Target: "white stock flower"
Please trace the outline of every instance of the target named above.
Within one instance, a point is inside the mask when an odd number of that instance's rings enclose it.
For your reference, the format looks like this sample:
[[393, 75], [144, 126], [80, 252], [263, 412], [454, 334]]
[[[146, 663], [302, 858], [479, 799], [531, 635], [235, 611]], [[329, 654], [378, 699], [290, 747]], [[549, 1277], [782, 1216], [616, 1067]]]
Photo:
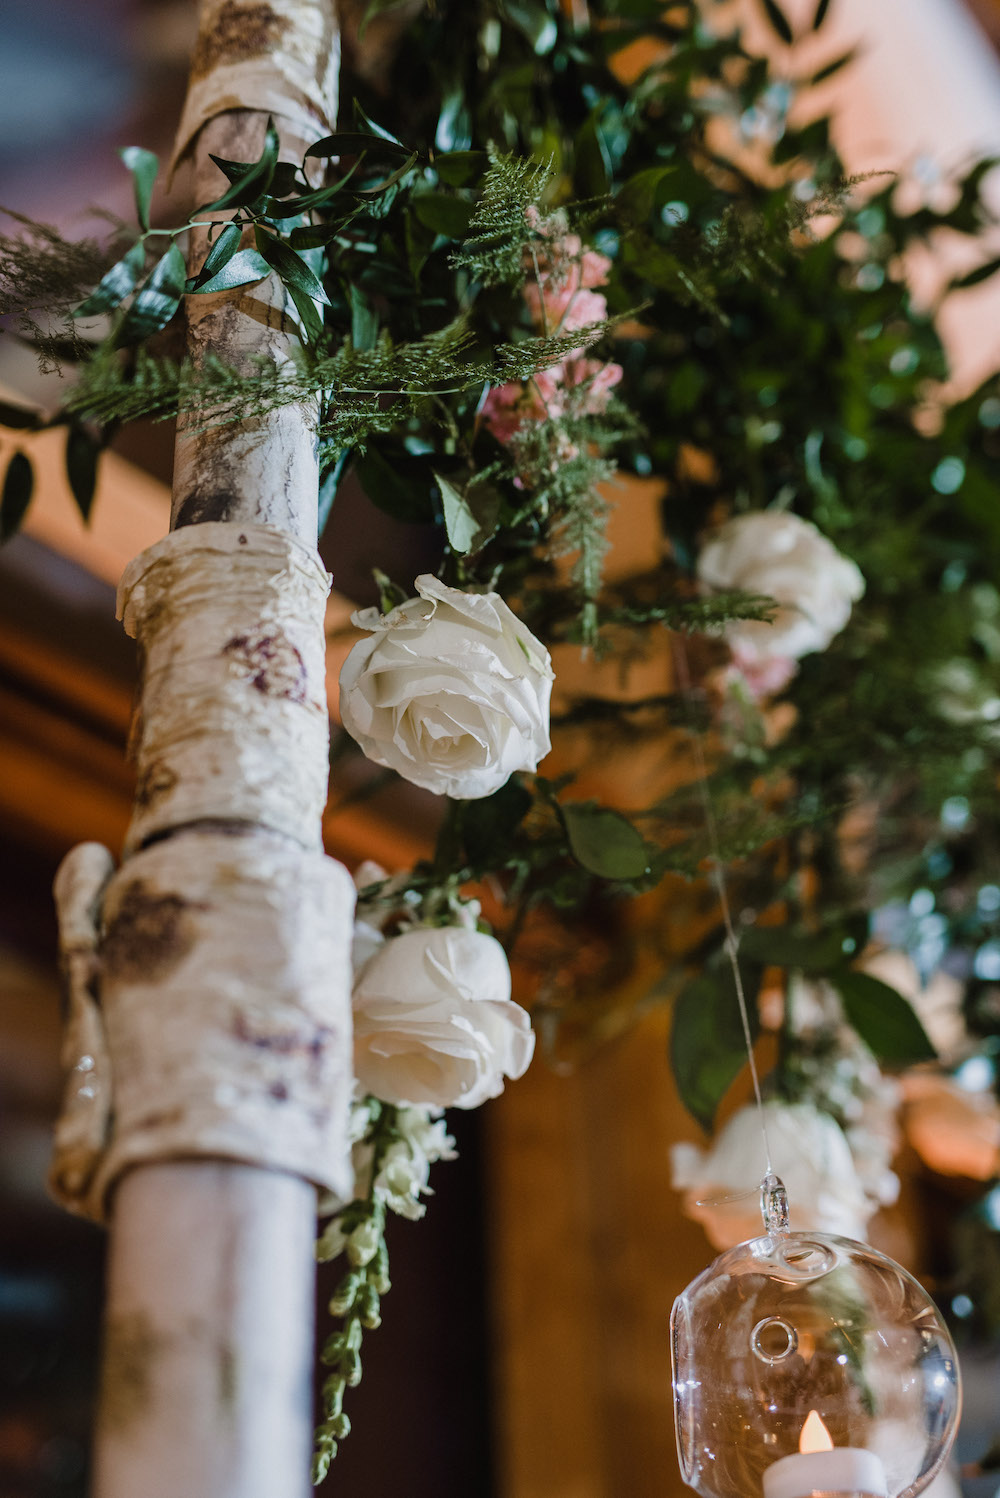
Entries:
[[[764, 1106], [773, 1167], [788, 1189], [792, 1229], [829, 1232], [862, 1239], [872, 1210], [860, 1183], [845, 1135], [834, 1119], [806, 1103], [791, 1104], [769, 1101]], [[701, 1223], [711, 1243], [721, 1250], [763, 1233], [757, 1189], [762, 1173], [762, 1145], [755, 1107], [745, 1107], [732, 1116], [706, 1152], [690, 1142], [672, 1146], [673, 1188], [684, 1191], [683, 1211]], [[737, 1200], [722, 1199], [739, 1192]]]
[[371, 957], [359, 975], [354, 990], [355, 1073], [362, 1087], [382, 1100], [398, 1104], [471, 1108], [502, 1092], [504, 1075], [516, 1079], [527, 1069], [535, 1045], [528, 1014], [511, 999], [510, 971], [503, 948], [492, 936], [456, 927], [414, 929], [391, 938]]
[[771, 623], [738, 620], [728, 625], [726, 635], [737, 661], [753, 668], [777, 659], [796, 660], [806, 654], [824, 649], [849, 621], [852, 603], [863, 595], [865, 583], [856, 563], [843, 556], [813, 524], [788, 511], [754, 511], [730, 518], [706, 544], [698, 557], [697, 573], [702, 584], [717, 590], [737, 589], [774, 598], [781, 605]]
[[552, 673], [549, 654], [496, 593], [473, 594], [450, 588], [432, 576], [423, 574], [415, 583], [418, 595], [385, 615], [372, 608], [353, 615], [355, 624], [373, 633], [353, 647], [340, 673], [340, 706], [343, 725], [369, 758], [432, 792], [467, 800], [485, 797], [500, 787], [515, 770], [533, 770], [550, 749], [548, 723]]

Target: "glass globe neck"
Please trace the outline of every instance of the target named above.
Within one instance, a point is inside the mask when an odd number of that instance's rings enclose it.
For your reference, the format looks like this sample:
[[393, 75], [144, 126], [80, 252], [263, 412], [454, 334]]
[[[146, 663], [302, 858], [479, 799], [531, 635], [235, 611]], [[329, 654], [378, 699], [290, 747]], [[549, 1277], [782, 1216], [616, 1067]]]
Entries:
[[781, 1236], [789, 1233], [789, 1209], [787, 1192], [783, 1182], [773, 1171], [769, 1170], [762, 1179], [760, 1189], [760, 1205], [765, 1233], [769, 1236]]

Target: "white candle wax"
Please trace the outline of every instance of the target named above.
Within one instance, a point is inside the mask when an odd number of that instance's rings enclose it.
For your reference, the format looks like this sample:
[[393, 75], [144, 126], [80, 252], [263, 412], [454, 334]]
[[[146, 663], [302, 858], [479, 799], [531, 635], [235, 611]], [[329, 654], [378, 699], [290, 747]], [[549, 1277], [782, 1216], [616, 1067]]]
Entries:
[[883, 1465], [875, 1453], [860, 1448], [840, 1447], [835, 1449], [796, 1453], [780, 1459], [772, 1464], [763, 1475], [763, 1498], [808, 1498], [816, 1492], [839, 1492], [871, 1495], [875, 1498], [887, 1498], [887, 1484]]

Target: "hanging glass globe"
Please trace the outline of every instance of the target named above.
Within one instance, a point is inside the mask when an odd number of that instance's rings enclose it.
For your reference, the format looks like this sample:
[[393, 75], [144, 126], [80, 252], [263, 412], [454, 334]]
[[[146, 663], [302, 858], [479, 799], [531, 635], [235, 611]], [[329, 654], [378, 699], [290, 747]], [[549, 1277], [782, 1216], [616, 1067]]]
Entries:
[[814, 1494], [866, 1494], [876, 1498], [913, 1498], [937, 1475], [951, 1447], [960, 1411], [960, 1384], [955, 1348], [938, 1310], [917, 1281], [897, 1263], [864, 1244], [827, 1234], [790, 1232], [783, 1186], [770, 1175], [761, 1190], [766, 1234], [725, 1252], [676, 1299], [671, 1320], [676, 1429], [683, 1481], [708, 1498], [808, 1498]]

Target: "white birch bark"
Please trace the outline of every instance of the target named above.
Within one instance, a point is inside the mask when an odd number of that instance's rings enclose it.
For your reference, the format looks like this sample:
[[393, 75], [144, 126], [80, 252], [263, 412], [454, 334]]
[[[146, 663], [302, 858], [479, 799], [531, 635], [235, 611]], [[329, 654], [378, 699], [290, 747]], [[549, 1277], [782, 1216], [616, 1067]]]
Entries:
[[[61, 878], [64, 959], [74, 996], [66, 1113], [53, 1171], [53, 1186], [74, 1208], [111, 1220], [103, 1382], [95, 1461], [96, 1498], [302, 1498], [309, 1491], [315, 1184], [344, 1189], [348, 1164], [346, 1117], [350, 1091], [349, 946], [352, 901], [345, 872], [318, 853], [327, 750], [322, 663], [323, 581], [316, 587], [317, 452], [312, 409], [285, 409], [242, 426], [180, 435], [170, 536], [139, 558], [123, 579], [122, 609], [143, 646], [146, 675], [134, 736], [140, 762], [140, 794], [123, 868], [112, 876], [94, 849], [76, 851]], [[201, 27], [177, 151], [194, 150], [195, 201], [210, 201], [224, 184], [207, 154], [256, 160], [269, 113], [276, 117], [286, 161], [333, 128], [338, 47], [333, 0], [202, 0]], [[278, 282], [189, 302], [189, 351], [196, 360], [209, 350], [236, 367], [289, 358], [294, 334]]]

